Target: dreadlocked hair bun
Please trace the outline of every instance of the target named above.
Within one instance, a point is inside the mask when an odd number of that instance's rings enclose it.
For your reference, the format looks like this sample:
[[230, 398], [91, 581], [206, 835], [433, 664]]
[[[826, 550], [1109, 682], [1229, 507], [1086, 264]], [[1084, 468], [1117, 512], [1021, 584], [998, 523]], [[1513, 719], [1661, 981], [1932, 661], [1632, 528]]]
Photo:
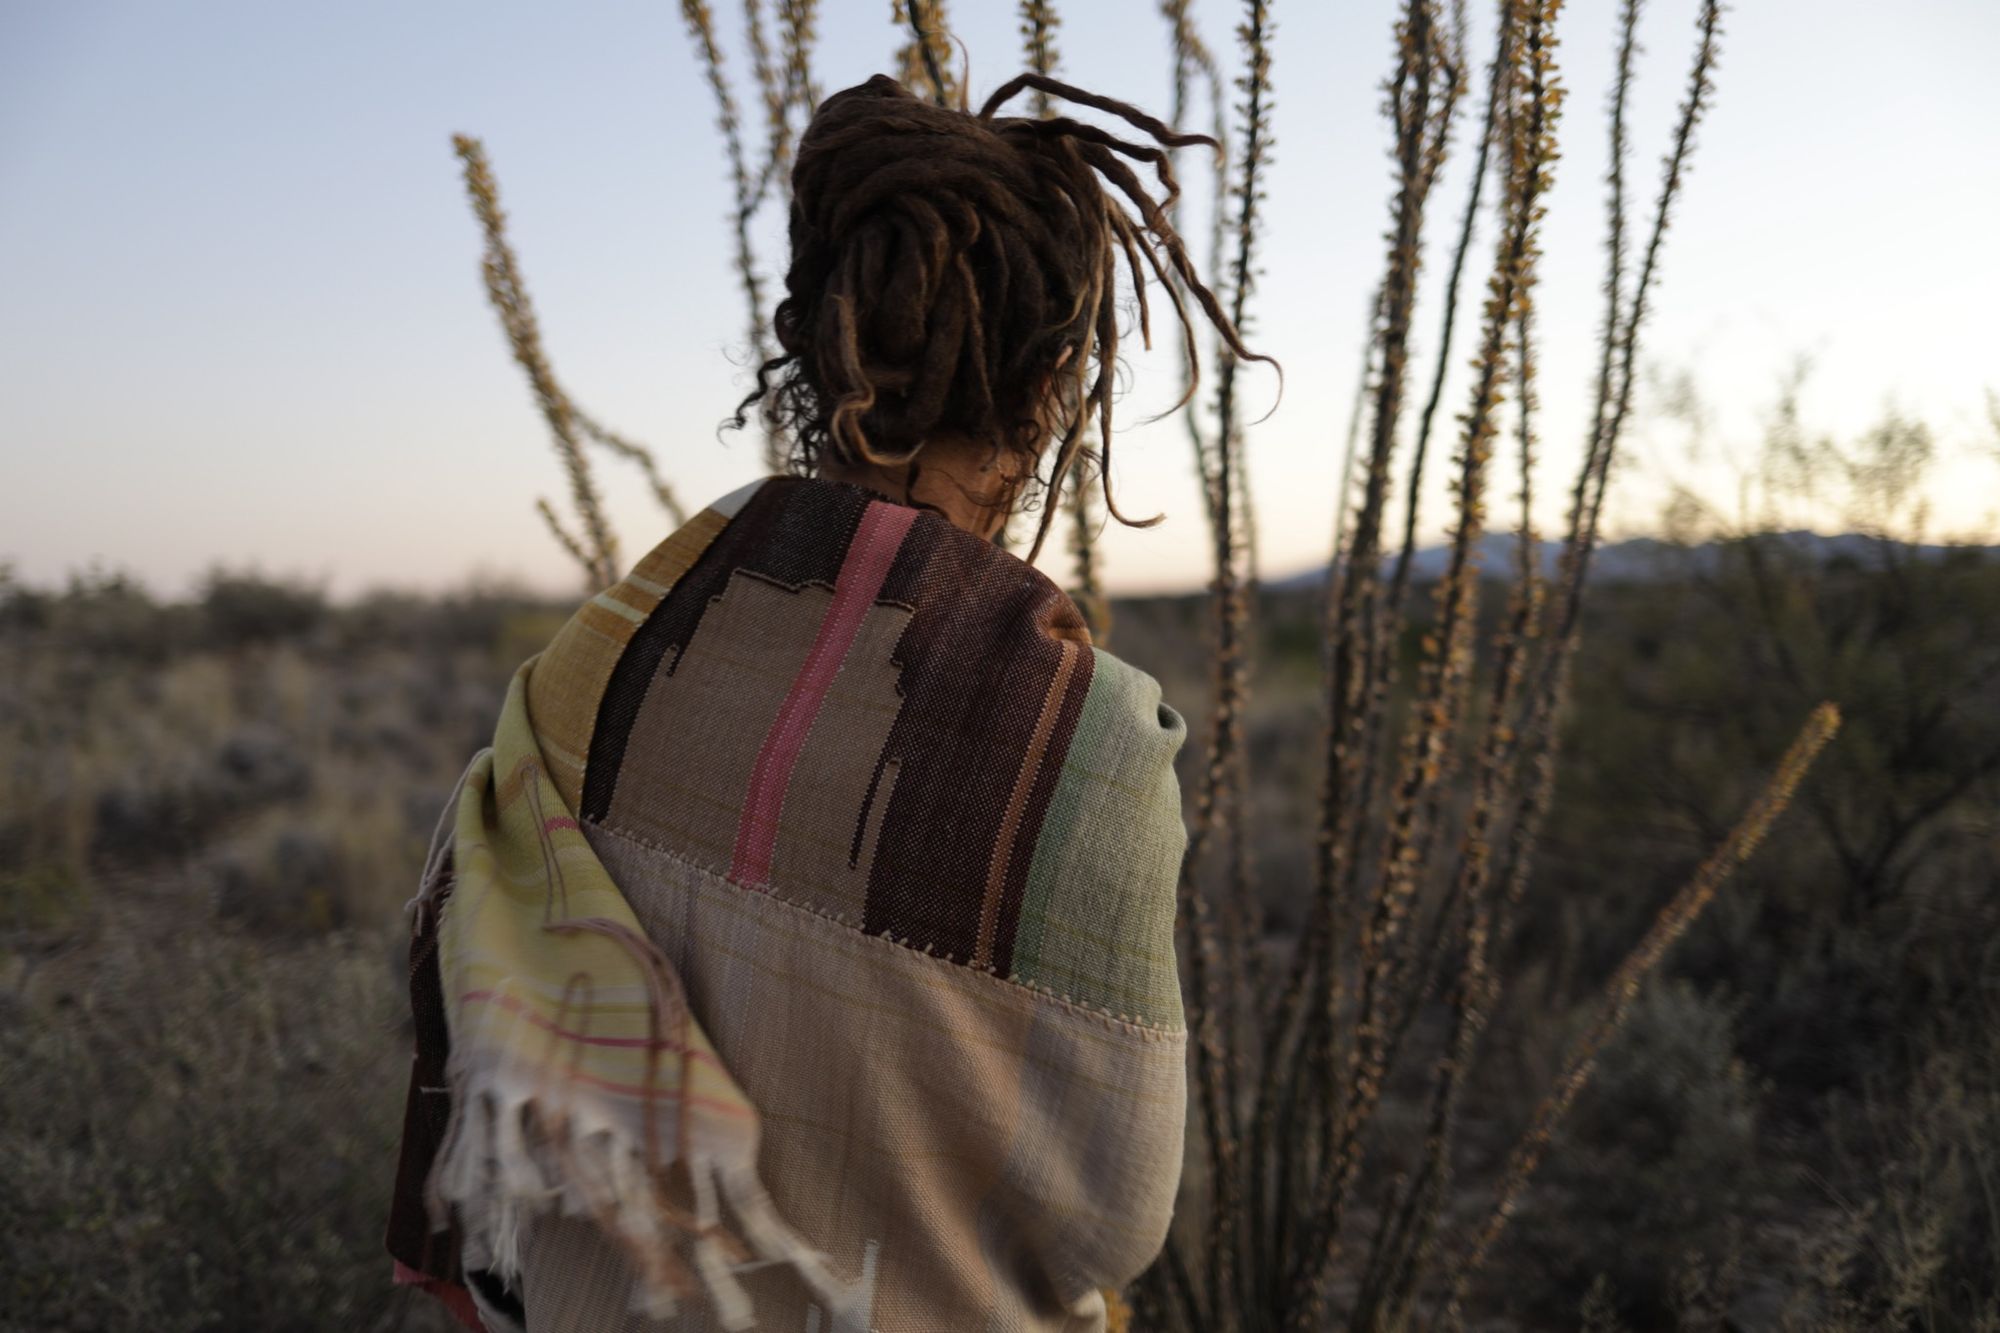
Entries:
[[[826, 459], [849, 465], [913, 462], [928, 440], [949, 436], [989, 443], [1014, 485], [991, 503], [1021, 505], [1033, 479], [1052, 495], [1080, 457], [1098, 466], [1108, 512], [1127, 524], [1110, 492], [1111, 392], [1118, 341], [1116, 287], [1122, 261], [1136, 293], [1141, 336], [1151, 346], [1146, 272], [1161, 282], [1179, 320], [1191, 367], [1196, 365], [1195, 335], [1182, 295], [1189, 292], [1236, 357], [1270, 361], [1246, 349], [1215, 296], [1199, 279], [1165, 210], [1179, 193], [1167, 149], [1216, 141], [1177, 131], [1132, 106], [1035, 74], [1021, 74], [997, 90], [976, 113], [929, 103], [883, 74], [822, 101], [797, 146], [789, 224], [791, 261], [773, 323], [779, 351], [759, 367], [756, 388], [740, 404], [732, 423], [740, 428], [753, 404], [789, 436], [791, 469], [807, 475]], [[998, 116], [997, 109], [1028, 88], [1119, 117], [1152, 140], [1139, 144], [1066, 116]], [[1032, 560], [1056, 508], [1045, 504]], [[1059, 441], [1044, 477], [1036, 470], [1051, 441]], [[1158, 199], [1134, 166], [1153, 168]], [[1095, 451], [1084, 444], [1094, 419], [1100, 443]], [[1195, 391], [1192, 375], [1177, 408]]]

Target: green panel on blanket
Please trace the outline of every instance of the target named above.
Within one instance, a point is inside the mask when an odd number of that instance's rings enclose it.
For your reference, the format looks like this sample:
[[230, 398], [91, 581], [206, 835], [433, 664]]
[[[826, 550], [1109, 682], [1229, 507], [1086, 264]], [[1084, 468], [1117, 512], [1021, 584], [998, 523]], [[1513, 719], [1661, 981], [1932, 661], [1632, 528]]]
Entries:
[[[1172, 762], [1187, 733], [1180, 715], [1163, 706], [1157, 680], [1101, 650], [1096, 649], [1096, 671], [1032, 860], [1013, 962], [1014, 979], [1156, 1026], [1179, 1027], [1184, 1020], [1174, 955], [1175, 886], [1186, 839]], [[1132, 885], [1155, 886], [1150, 894], [1134, 894]]]

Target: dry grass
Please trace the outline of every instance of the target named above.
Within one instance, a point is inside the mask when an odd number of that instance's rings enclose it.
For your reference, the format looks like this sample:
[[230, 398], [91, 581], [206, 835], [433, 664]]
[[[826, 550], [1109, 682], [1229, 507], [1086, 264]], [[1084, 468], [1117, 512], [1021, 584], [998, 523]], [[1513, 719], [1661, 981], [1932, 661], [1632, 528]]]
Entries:
[[41, 1329], [443, 1329], [444, 1321], [391, 1288], [381, 1244], [409, 1057], [400, 914], [430, 822], [468, 748], [481, 742], [510, 662], [553, 627], [545, 612], [513, 598], [489, 597], [403, 606], [386, 599], [335, 613], [312, 593], [234, 576], [214, 580], [201, 603], [159, 607], [117, 580], [81, 584], [57, 599], [0, 593], [0, 863], [0, 1177], [0, 1328]]

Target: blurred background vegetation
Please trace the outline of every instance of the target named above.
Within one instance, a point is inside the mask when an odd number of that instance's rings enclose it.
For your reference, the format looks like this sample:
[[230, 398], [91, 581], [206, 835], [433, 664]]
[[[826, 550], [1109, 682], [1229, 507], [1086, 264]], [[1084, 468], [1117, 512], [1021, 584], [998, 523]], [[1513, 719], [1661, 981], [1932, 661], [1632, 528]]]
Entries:
[[[1878, 512], [1844, 540], [1735, 529], [1684, 498], [1679, 541], [1622, 549], [1594, 595], [1564, 727], [1568, 757], [1545, 838], [1541, 876], [1504, 963], [1510, 983], [1467, 1103], [1462, 1173], [1489, 1176], [1551, 1078], [1569, 1033], [1541, 1016], [1582, 1013], [1626, 948], [1731, 821], [1809, 700], [1837, 699], [1848, 720], [1794, 809], [1649, 986], [1535, 1180], [1474, 1305], [1472, 1323], [1608, 1328], [1993, 1328], [2000, 1289], [2000, 551], [1925, 545], [1920, 520], [1871, 487], [1865, 451], [1908, 447], [1913, 425], [1835, 450], [1788, 437], [1781, 415], [1762, 451], [1772, 488], [1806, 477]], [[380, 1237], [404, 1092], [408, 1043], [400, 913], [437, 811], [466, 755], [484, 743], [508, 674], [566, 612], [498, 589], [331, 604], [312, 588], [219, 571], [196, 600], [160, 604], [118, 574], [94, 572], [57, 591], [0, 583], [0, 1232], [0, 1326], [25, 1329], [440, 1328], [437, 1312], [389, 1289]], [[1249, 818], [1260, 885], [1294, 885], [1308, 859], [1313, 757], [1295, 738], [1319, 723], [1317, 586], [1259, 593], [1259, 678], [1246, 728], [1256, 776]], [[1209, 672], [1201, 596], [1116, 602], [1120, 650], [1198, 715]], [[1297, 895], [1270, 891], [1265, 922], [1273, 945], [1298, 927]], [[1420, 1117], [1422, 1077], [1388, 1091], [1385, 1116]], [[1412, 587], [1407, 653], [1426, 630], [1428, 590]]]

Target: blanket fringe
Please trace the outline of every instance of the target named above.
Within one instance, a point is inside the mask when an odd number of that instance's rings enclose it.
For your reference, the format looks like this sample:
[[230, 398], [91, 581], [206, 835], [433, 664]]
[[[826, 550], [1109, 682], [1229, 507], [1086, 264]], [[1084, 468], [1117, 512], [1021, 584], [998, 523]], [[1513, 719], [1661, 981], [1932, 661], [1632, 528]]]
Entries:
[[[705, 1294], [721, 1327], [733, 1332], [756, 1327], [753, 1305], [733, 1270], [749, 1259], [789, 1266], [832, 1315], [835, 1330], [866, 1329], [861, 1288], [834, 1276], [826, 1258], [783, 1221], [754, 1170], [691, 1147], [685, 1163], [695, 1203], [693, 1211], [674, 1205], [645, 1163], [644, 1149], [608, 1121], [581, 1125], [570, 1111], [546, 1107], [546, 1097], [502, 1077], [471, 1080], [454, 1101], [453, 1119], [430, 1184], [432, 1210], [441, 1218], [454, 1209], [463, 1232], [467, 1267], [491, 1269], [512, 1283], [521, 1277], [523, 1231], [538, 1218], [555, 1214], [590, 1218], [626, 1252], [636, 1274], [629, 1308], [654, 1319], [672, 1317], [685, 1299]], [[725, 1202], [741, 1233], [732, 1231], [721, 1215]]]

